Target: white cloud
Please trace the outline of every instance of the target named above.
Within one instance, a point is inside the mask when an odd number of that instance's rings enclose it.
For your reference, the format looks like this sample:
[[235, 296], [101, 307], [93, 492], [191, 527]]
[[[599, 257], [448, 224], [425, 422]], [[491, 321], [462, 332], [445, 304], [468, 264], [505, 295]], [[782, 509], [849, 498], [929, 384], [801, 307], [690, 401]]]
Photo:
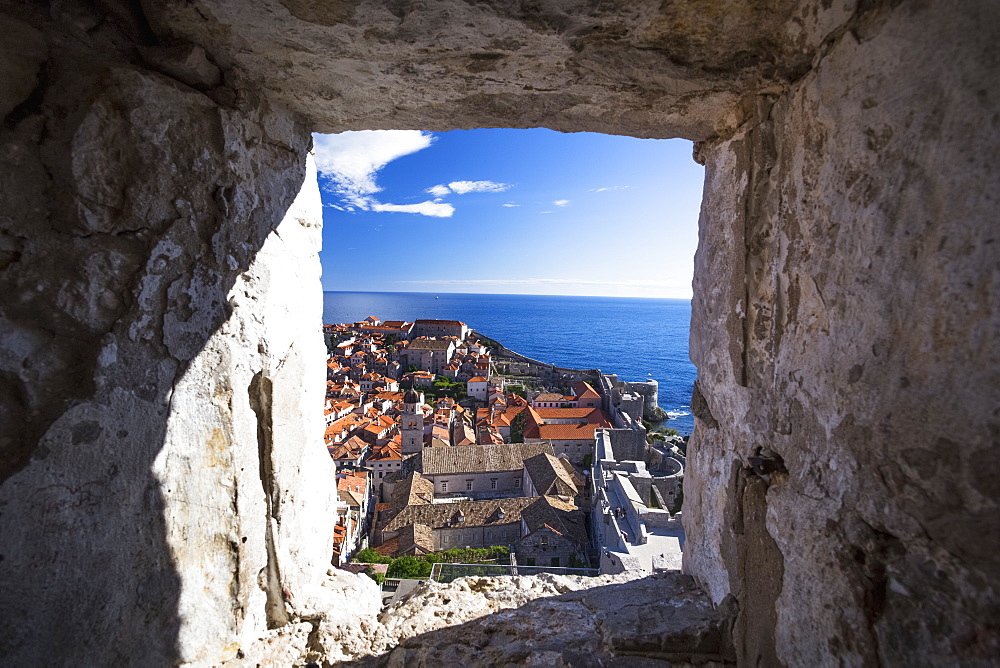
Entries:
[[352, 131], [329, 135], [313, 134], [316, 166], [319, 172], [330, 181], [328, 188], [342, 199], [340, 205], [328, 205], [343, 211], [368, 211], [413, 213], [436, 217], [450, 217], [455, 209], [449, 205], [431, 202], [403, 205], [380, 203], [373, 195], [381, 190], [376, 181], [377, 173], [393, 160], [429, 147], [434, 141], [433, 135], [421, 131], [401, 130], [384, 131]]
[[501, 206], [509, 208], [518, 207], [521, 205], [514, 203], [505, 203]]
[[601, 187], [600, 188], [590, 189], [589, 192], [600, 192], [621, 190], [628, 189], [632, 187], [628, 185], [623, 186]]
[[547, 210], [545, 211], [541, 211], [538, 213], [543, 214], [550, 214], [554, 212], [552, 211]]
[[414, 204], [394, 204], [380, 202], [374, 195], [382, 190], [376, 183], [379, 172], [392, 161], [427, 148], [434, 142], [434, 135], [420, 131], [402, 130], [384, 131], [353, 131], [330, 135], [313, 134], [316, 168], [329, 182], [325, 187], [340, 198], [340, 203], [327, 205], [348, 212], [363, 211], [411, 213], [435, 217], [451, 217], [456, 209], [452, 205], [440, 202], [442, 198], [452, 193], [463, 194], [474, 192], [504, 192], [512, 185], [490, 181], [458, 181], [433, 186], [425, 191], [434, 197], [434, 201], [426, 201]]
[[394, 160], [429, 147], [434, 140], [433, 136], [425, 132], [412, 130], [392, 130], [388, 131], [351, 131], [329, 135], [314, 134], [314, 151], [318, 171], [335, 182], [337, 190], [351, 195], [369, 195], [381, 191], [374, 181], [377, 173], [389, 163]]
[[464, 194], [472, 192], [502, 192], [507, 190], [512, 186], [509, 184], [501, 183], [485, 180], [481, 181], [454, 181], [449, 183], [448, 187], [457, 194]]
[[438, 198], [448, 195], [451, 191], [449, 187], [443, 184], [439, 184], [427, 189], [426, 192], [431, 194]]
[[[439, 184], [427, 189], [426, 192], [434, 196], [435, 202], [439, 202], [446, 196], [452, 193], [461, 195], [472, 192], [502, 192], [510, 188], [510, 185], [491, 181], [455, 181], [448, 184]], [[518, 206], [513, 204], [506, 204], [503, 206]]]
[[371, 210], [379, 212], [389, 212], [414, 213], [434, 217], [451, 217], [455, 210], [453, 206], [449, 204], [432, 201], [425, 201], [420, 203], [403, 205], [389, 204], [385, 204], [373, 202], [371, 206]]
[[557, 200], [553, 201], [553, 204], [560, 207], [564, 207], [569, 205], [570, 201], [571, 200], [563, 199], [559, 199], [561, 200]]

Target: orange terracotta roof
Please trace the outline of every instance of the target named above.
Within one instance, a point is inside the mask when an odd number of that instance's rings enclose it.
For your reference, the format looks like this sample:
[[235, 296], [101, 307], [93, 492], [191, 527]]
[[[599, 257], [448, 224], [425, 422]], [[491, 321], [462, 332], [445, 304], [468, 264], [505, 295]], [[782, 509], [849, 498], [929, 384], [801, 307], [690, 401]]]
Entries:
[[338, 491], [346, 491], [351, 492], [364, 493], [368, 484], [368, 475], [366, 471], [359, 471], [357, 472], [342, 472], [337, 474], [337, 487]]
[[524, 438], [539, 438], [543, 440], [593, 440], [596, 429], [605, 428], [597, 424], [560, 424], [546, 425], [538, 425], [526, 426], [524, 430]]
[[599, 399], [600, 395], [585, 381], [580, 381], [574, 385], [573, 388], [574, 393], [578, 399]]
[[391, 461], [402, 460], [402, 455], [400, 450], [394, 447], [389, 447], [383, 446], [376, 449], [367, 459], [367, 461]]
[[[396, 391], [384, 391], [376, 394], [375, 397], [380, 400], [398, 401], [402, 401], [404, 397], [404, 393]], [[396, 381], [389, 381], [394, 383]]]
[[367, 443], [355, 436], [340, 444], [328, 446], [328, 451], [334, 459], [353, 459], [360, 456], [367, 447]]
[[544, 421], [554, 419], [572, 419], [583, 420], [593, 423], [603, 423], [610, 426], [610, 421], [604, 413], [602, 409], [594, 407], [586, 407], [582, 408], [533, 408], [532, 412]]

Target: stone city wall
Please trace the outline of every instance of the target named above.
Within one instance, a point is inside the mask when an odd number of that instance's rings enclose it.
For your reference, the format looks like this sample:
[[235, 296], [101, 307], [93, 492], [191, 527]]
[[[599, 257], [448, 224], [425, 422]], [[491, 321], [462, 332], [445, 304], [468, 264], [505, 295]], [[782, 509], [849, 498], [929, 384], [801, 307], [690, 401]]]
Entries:
[[[500, 367], [509, 366], [509, 373], [528, 376], [536, 376], [548, 387], [554, 391], [558, 391], [564, 387], [570, 387], [581, 380], [586, 380], [593, 383], [595, 378], [600, 374], [600, 370], [583, 370], [559, 367], [553, 364], [533, 359], [511, 350], [497, 342], [500, 346], [493, 353], [493, 364]], [[481, 332], [476, 332], [484, 336]]]

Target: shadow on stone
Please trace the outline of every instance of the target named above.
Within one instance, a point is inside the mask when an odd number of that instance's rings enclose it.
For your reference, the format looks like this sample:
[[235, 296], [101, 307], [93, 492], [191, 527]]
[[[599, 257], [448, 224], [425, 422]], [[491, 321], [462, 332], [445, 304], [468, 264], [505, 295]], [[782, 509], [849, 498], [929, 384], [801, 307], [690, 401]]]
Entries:
[[[135, 5], [111, 17], [87, 4], [65, 3], [58, 12], [23, 10], [18, 16], [0, 15], [19, 95], [0, 129], [0, 289], [5, 295], [0, 312], [0, 510], [0, 618], [0, 654], [9, 665], [88, 665], [161, 664], [200, 658], [182, 650], [182, 579], [178, 564], [229, 571], [234, 582], [218, 585], [233, 603], [257, 584], [239, 580], [239, 538], [222, 534], [167, 537], [167, 503], [202, 506], [235, 527], [236, 502], [200, 496], [197, 487], [177, 490], [178, 475], [205, 476], [205, 462], [185, 460], [185, 448], [166, 448], [171, 439], [218, 456], [218, 467], [232, 479], [238, 475], [227, 462], [233, 434], [222, 431], [202, 441], [195, 412], [186, 417], [177, 390], [192, 362], [233, 313], [228, 294], [289, 208], [303, 179], [309, 137], [305, 128], [291, 121], [278, 124], [266, 106], [226, 109], [179, 81], [135, 65], [129, 48], [151, 38]], [[261, 182], [278, 184], [271, 193], [252, 192]], [[224, 625], [238, 624], [231, 602]], [[81, 25], [91, 32], [86, 40], [79, 38]]]

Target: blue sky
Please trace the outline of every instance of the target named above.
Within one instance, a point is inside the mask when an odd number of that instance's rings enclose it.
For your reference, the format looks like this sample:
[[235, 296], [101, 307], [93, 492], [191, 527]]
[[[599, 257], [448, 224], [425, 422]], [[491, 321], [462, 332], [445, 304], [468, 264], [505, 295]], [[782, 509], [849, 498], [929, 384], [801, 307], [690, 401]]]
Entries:
[[414, 131], [372, 131], [313, 136], [324, 210], [322, 263], [324, 290], [357, 291], [581, 295], [689, 298], [704, 172], [692, 159], [689, 140], [653, 140], [585, 133], [564, 134], [548, 130], [486, 129], [437, 133]]

